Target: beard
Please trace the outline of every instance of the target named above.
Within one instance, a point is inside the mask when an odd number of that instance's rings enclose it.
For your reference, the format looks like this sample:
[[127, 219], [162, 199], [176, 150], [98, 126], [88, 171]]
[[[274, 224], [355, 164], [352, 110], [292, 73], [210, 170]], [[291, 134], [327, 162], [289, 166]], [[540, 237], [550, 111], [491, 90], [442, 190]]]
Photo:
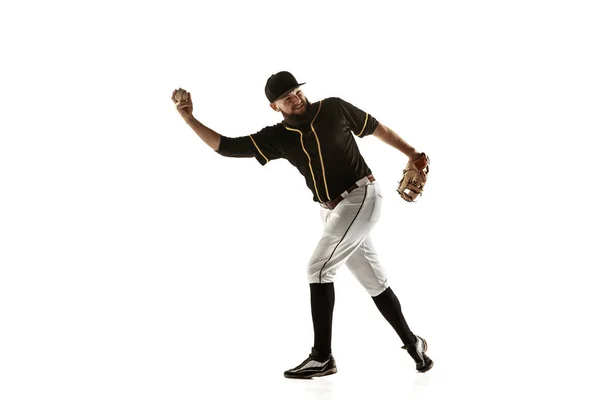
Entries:
[[283, 116], [285, 121], [294, 122], [302, 122], [310, 118], [309, 113], [311, 103], [306, 97], [302, 100], [305, 104], [304, 110], [305, 111], [300, 114], [289, 114], [282, 111], [281, 112]]

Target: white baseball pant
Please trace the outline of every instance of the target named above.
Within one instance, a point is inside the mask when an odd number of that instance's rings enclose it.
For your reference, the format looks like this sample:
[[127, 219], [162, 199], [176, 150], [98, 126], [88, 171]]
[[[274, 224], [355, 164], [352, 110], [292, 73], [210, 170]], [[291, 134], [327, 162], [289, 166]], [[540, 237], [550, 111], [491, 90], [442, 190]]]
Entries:
[[335, 275], [340, 266], [345, 263], [352, 273], [372, 297], [379, 295], [388, 287], [386, 273], [380, 264], [369, 235], [379, 218], [381, 210], [382, 200], [378, 183], [374, 181], [367, 184], [362, 180], [359, 187], [351, 192], [332, 210], [321, 208], [321, 216], [324, 226], [323, 234], [309, 262], [307, 273], [309, 283], [328, 283], [334, 281]]

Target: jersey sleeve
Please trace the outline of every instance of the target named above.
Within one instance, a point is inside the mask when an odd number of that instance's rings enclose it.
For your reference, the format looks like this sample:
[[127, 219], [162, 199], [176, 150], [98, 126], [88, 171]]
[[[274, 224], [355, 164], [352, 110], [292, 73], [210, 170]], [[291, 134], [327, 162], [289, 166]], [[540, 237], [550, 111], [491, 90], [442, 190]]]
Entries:
[[219, 147], [216, 151], [220, 155], [228, 157], [242, 157], [249, 158], [254, 157], [262, 166], [268, 162], [282, 157], [281, 146], [278, 145], [273, 127], [268, 127], [254, 134], [235, 138], [222, 136]]
[[348, 125], [354, 134], [360, 138], [373, 134], [379, 123], [374, 117], [342, 99], [339, 99], [342, 114]]

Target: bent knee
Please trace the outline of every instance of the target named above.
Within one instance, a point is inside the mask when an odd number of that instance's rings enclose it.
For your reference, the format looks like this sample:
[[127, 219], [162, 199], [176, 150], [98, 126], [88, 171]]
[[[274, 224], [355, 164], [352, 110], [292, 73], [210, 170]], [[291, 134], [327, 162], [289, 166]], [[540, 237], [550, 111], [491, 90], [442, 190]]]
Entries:
[[379, 295], [385, 291], [389, 286], [386, 282], [376, 282], [378, 283], [364, 284], [363, 285], [364, 288], [371, 297], [375, 297]]
[[307, 268], [307, 277], [308, 283], [331, 283], [334, 281], [335, 273], [335, 269], [326, 267], [324, 268], [322, 263], [318, 264], [310, 264]]

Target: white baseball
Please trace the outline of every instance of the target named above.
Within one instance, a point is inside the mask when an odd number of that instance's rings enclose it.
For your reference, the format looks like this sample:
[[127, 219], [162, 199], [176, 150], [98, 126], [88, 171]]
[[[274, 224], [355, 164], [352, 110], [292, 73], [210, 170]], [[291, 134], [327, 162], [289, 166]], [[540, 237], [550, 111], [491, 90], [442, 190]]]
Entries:
[[188, 100], [189, 96], [188, 97], [188, 92], [183, 89], [178, 89], [176, 93], [175, 94], [175, 100], [176, 100], [178, 104], [179, 102]]

